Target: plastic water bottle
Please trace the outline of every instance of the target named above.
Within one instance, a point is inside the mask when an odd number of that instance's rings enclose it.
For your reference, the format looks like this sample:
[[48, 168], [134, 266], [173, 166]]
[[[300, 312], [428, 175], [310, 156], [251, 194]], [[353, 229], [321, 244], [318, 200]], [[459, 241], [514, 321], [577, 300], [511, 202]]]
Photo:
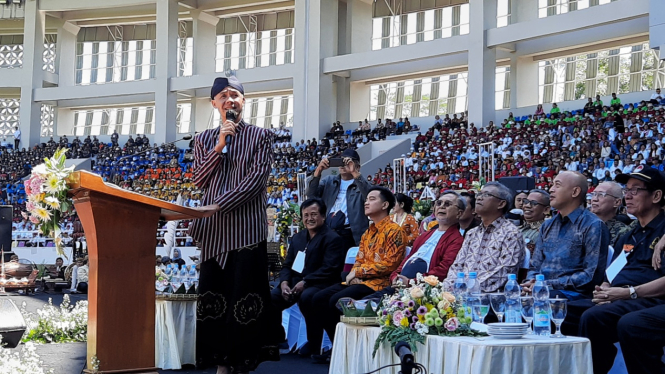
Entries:
[[468, 276], [467, 287], [468, 293], [472, 295], [479, 294], [481, 293], [480, 285], [478, 281], [477, 280], [477, 273], [475, 272], [470, 272]]
[[534, 317], [533, 322], [534, 326], [533, 330], [535, 335], [540, 336], [549, 337], [551, 333], [550, 324], [550, 315], [549, 292], [548, 286], [544, 282], [544, 275], [538, 274], [536, 277], [536, 281], [533, 287], [534, 309]]
[[504, 291], [506, 299], [505, 318], [505, 323], [522, 323], [521, 314], [520, 289], [516, 279], [516, 274], [508, 274], [508, 280], [505, 286]]
[[467, 285], [465, 279], [465, 272], [457, 272], [457, 278], [454, 284], [453, 289], [453, 293], [455, 297], [461, 305], [464, 305], [465, 300], [467, 293]]

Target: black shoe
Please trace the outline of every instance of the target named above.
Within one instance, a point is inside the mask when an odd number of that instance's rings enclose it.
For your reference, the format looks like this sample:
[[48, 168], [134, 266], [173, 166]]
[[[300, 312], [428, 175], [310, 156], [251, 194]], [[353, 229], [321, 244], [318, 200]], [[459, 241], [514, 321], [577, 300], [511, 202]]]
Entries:
[[310, 347], [309, 343], [305, 343], [299, 350], [299, 355], [303, 357], [310, 357], [312, 353], [312, 351], [310, 348]]
[[315, 355], [317, 354], [311, 356], [315, 364], [326, 364], [330, 363], [331, 354], [331, 350], [328, 350], [319, 355]]

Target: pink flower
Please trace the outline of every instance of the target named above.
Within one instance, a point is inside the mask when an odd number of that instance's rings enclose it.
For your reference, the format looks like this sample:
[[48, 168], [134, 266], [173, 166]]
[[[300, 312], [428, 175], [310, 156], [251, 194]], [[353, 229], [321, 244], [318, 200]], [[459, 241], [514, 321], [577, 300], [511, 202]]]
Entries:
[[400, 327], [401, 320], [402, 320], [404, 316], [402, 312], [400, 311], [398, 311], [394, 313], [393, 318], [393, 322], [395, 326]]
[[30, 212], [32, 212], [35, 208], [35, 207], [34, 203], [33, 203], [29, 201], [27, 202], [26, 203], [26, 210]]
[[32, 194], [31, 185], [29, 180], [24, 181], [25, 191], [27, 195], [31, 195]]
[[457, 317], [453, 317], [447, 320], [444, 326], [448, 331], [454, 331], [458, 329], [460, 325], [460, 323]]
[[31, 185], [31, 189], [35, 194], [42, 193], [41, 188], [44, 182], [45, 181], [41, 178], [37, 176], [34, 176], [30, 181]]
[[21, 212], [21, 214], [24, 219], [28, 219], [28, 214], [25, 212]]
[[38, 224], [40, 223], [38, 218], [34, 216], [32, 216], [31, 215], [30, 220], [33, 224]]

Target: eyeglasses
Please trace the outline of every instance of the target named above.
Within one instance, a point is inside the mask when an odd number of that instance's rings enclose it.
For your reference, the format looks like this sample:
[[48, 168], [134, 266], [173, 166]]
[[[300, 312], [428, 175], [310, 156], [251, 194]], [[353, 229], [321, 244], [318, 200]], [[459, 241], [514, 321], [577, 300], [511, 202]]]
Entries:
[[645, 188], [638, 187], [634, 187], [629, 189], [625, 187], [624, 191], [627, 195], [628, 193], [633, 196], [637, 195], [638, 192], [642, 190], [646, 191], [649, 189]]
[[457, 206], [449, 201], [436, 200], [435, 205], [438, 207], [443, 206], [443, 208], [448, 208], [452, 206]]
[[486, 192], [481, 192], [476, 195], [477, 200], [479, 198], [483, 198], [487, 197], [487, 196], [496, 198], [497, 199], [506, 201], [502, 198], [493, 194]]
[[544, 207], [546, 207], [550, 205], [543, 204], [535, 200], [533, 200], [523, 199], [522, 202], [523, 206], [535, 206], [540, 205]]
[[603, 198], [607, 196], [609, 196], [613, 198], [620, 198], [622, 197], [615, 196], [610, 194], [606, 192], [597, 191], [593, 191], [595, 192], [590, 193], [590, 195], [592, 199], [598, 196], [598, 197]]

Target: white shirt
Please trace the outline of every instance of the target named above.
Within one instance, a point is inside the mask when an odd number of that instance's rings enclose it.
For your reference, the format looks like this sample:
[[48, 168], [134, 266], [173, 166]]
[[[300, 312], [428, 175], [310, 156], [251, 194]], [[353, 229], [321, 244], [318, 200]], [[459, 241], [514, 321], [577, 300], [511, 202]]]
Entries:
[[650, 99], [653, 100], [659, 100], [660, 97], [662, 100], [663, 96], [661, 92], [661, 94], [655, 93], [653, 94], [652, 94]]
[[632, 173], [635, 167], [633, 164], [629, 164], [631, 165], [626, 165], [622, 168], [622, 172], [623, 174], [627, 174]]
[[20, 140], [21, 136], [21, 132], [20, 129], [16, 129], [18, 130], [14, 131], [14, 135], [13, 135], [16, 140]]
[[605, 172], [608, 170], [605, 168], [599, 168], [594, 171], [594, 176], [599, 180], [605, 178]]
[[432, 235], [418, 250], [409, 260], [409, 262], [413, 262], [417, 259], [421, 259], [427, 263], [427, 269], [429, 269], [431, 260], [437, 245], [439, 241], [445, 232], [445, 231], [436, 230]]
[[349, 186], [353, 183], [353, 180], [346, 181], [341, 178], [340, 188], [339, 192], [335, 201], [335, 203], [331, 211], [333, 213], [341, 212], [345, 214], [346, 217], [345, 224], [349, 224], [348, 215], [346, 194]]

